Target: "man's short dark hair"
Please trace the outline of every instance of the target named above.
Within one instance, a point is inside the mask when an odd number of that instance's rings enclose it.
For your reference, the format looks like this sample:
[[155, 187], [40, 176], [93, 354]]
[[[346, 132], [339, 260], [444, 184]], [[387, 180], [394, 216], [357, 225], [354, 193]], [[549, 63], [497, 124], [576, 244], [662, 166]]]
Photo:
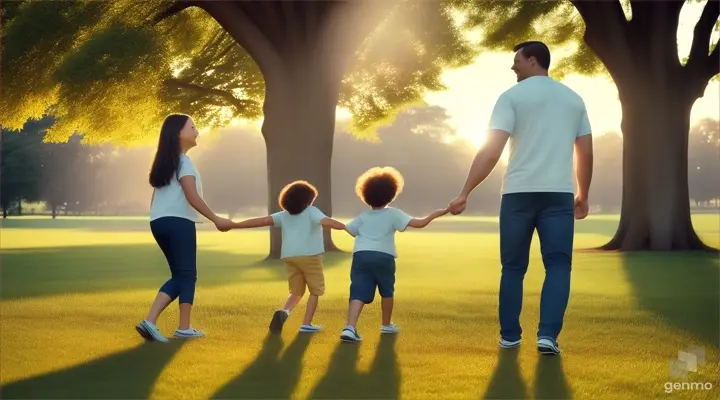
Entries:
[[318, 194], [317, 189], [309, 183], [305, 181], [296, 181], [289, 184], [283, 188], [279, 195], [279, 203], [282, 209], [292, 215], [296, 215], [302, 212], [314, 202]]
[[521, 54], [526, 58], [534, 57], [537, 60], [538, 64], [546, 70], [548, 70], [550, 65], [551, 59], [549, 48], [543, 42], [537, 41], [527, 41], [529, 42], [520, 43], [514, 47], [514, 51], [517, 52], [522, 49]]

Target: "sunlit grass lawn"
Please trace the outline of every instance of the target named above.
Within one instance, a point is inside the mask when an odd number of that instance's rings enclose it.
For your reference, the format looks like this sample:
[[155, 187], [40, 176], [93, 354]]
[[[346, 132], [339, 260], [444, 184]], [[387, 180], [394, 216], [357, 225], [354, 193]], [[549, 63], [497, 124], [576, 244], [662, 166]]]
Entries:
[[[199, 275], [194, 324], [209, 335], [198, 341], [142, 344], [133, 325], [143, 317], [158, 288], [168, 276], [167, 267], [148, 230], [144, 218], [47, 219], [37, 218], [6, 220], [1, 233], [0, 376], [3, 398], [165, 398], [169, 399], [230, 398], [400, 398], [411, 399], [510, 398], [582, 398], [603, 399], [673, 397], [718, 398], [720, 267], [716, 256], [705, 254], [622, 254], [577, 252], [574, 257], [571, 299], [560, 343], [564, 352], [561, 358], [539, 358], [533, 344], [538, 318], [539, 294], [544, 274], [536, 239], [526, 283], [522, 321], [526, 342], [518, 351], [498, 352], [497, 293], [500, 273], [495, 218], [447, 218], [428, 230], [400, 233], [395, 322], [403, 329], [397, 337], [379, 337], [379, 304], [367, 306], [358, 328], [365, 341], [358, 346], [341, 344], [337, 338], [344, 323], [349, 281], [349, 256], [333, 254], [326, 257], [327, 294], [322, 299], [315, 322], [327, 330], [312, 337], [298, 333], [303, 306], [292, 315], [281, 338], [266, 339], [268, 320], [287, 294], [282, 264], [261, 262], [267, 250], [267, 234], [263, 231], [220, 233], [203, 229], [199, 235]], [[713, 390], [665, 394], [664, 383], [685, 381], [669, 375], [669, 361], [691, 344], [705, 347], [707, 362], [686, 377], [688, 382], [712, 382]], [[616, 217], [600, 216], [578, 223], [575, 246], [580, 249], [601, 244], [615, 231]], [[696, 228], [708, 244], [720, 245], [719, 215], [704, 215], [695, 217]], [[169, 335], [177, 323], [176, 304], [161, 319], [160, 328]], [[351, 249], [351, 238], [337, 234], [339, 247]]]

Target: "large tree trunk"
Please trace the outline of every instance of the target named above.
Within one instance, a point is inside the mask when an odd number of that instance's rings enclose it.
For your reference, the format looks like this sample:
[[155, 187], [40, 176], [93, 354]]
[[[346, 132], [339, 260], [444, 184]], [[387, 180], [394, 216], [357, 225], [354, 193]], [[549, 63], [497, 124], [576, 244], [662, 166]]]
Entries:
[[688, 139], [690, 114], [693, 103], [702, 96], [710, 78], [718, 73], [718, 48], [708, 55], [709, 38], [720, 11], [718, 1], [708, 1], [695, 28], [692, 47], [687, 64], [682, 66], [679, 59], [676, 36], [680, 12], [684, 2], [632, 2], [632, 18], [628, 21], [619, 2], [572, 1], [585, 23], [584, 41], [604, 64], [617, 86], [623, 113], [623, 192], [620, 224], [614, 238], [601, 249], [626, 251], [647, 250], [659, 251], [678, 250], [708, 250], [698, 237], [692, 226], [688, 185]]
[[601, 248], [608, 250], [634, 251], [639, 250], [703, 250], [707, 248], [698, 237], [692, 226], [688, 185], [688, 137], [690, 113], [694, 100], [683, 93], [681, 89], [668, 84], [635, 77], [635, 87], [620, 89], [623, 115], [622, 126], [624, 140], [623, 151], [623, 192], [620, 224], [614, 238]]
[[[334, 80], [315, 65], [294, 63], [285, 74], [267, 79], [267, 88], [264, 106], [264, 119], [262, 131], [266, 143], [268, 178], [268, 208], [271, 213], [279, 211], [278, 195], [284, 186], [296, 180], [306, 180], [317, 188], [319, 195], [314, 204], [328, 216], [332, 216], [331, 193], [331, 164], [335, 118], [335, 110], [339, 93], [339, 80]], [[280, 254], [281, 236], [279, 229], [270, 228], [270, 252], [268, 258], [278, 258]], [[338, 251], [333, 242], [330, 230], [324, 229], [325, 251]]]

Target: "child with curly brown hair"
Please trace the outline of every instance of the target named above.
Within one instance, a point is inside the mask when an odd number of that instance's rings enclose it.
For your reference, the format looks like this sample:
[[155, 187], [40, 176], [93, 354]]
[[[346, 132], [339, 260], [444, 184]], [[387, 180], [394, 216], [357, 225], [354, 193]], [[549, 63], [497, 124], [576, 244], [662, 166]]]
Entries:
[[280, 228], [282, 232], [281, 258], [286, 266], [290, 293], [282, 308], [276, 311], [273, 315], [269, 328], [272, 333], [280, 333], [291, 311], [301, 300], [307, 287], [309, 295], [305, 317], [300, 332], [319, 332], [321, 328], [311, 323], [318, 305], [319, 297], [325, 293], [325, 285], [322, 258], [324, 252], [323, 227], [339, 230], [346, 229], [344, 224], [327, 216], [312, 204], [316, 199], [319, 191], [307, 181], [296, 181], [287, 185], [279, 194], [279, 204], [283, 210], [268, 216], [250, 219], [232, 224], [234, 229], [274, 226]]
[[392, 167], [376, 167], [367, 171], [358, 178], [356, 184], [356, 194], [371, 208], [359, 215], [345, 226], [346, 231], [355, 237], [351, 270], [350, 301], [346, 325], [341, 334], [341, 340], [347, 342], [357, 342], [361, 340], [356, 327], [358, 319], [364, 305], [372, 303], [377, 289], [381, 298], [382, 319], [381, 334], [396, 334], [400, 329], [391, 322], [394, 300], [395, 268], [395, 259], [397, 255], [395, 243], [395, 231], [403, 232], [408, 227], [423, 228], [435, 219], [448, 213], [448, 209], [438, 209], [425, 218], [413, 218], [399, 209], [388, 206], [402, 190], [404, 183], [402, 175]]

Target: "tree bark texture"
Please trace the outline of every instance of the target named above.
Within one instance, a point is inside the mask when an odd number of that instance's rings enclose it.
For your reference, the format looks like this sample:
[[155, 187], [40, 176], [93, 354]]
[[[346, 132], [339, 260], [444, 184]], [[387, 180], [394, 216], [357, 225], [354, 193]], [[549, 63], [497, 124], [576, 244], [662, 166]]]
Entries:
[[611, 241], [601, 248], [608, 250], [634, 251], [639, 250], [701, 250], [706, 248], [692, 227], [688, 186], [688, 132], [692, 102], [678, 90], [666, 90], [649, 83], [638, 87], [622, 103], [623, 114], [622, 129], [624, 134], [622, 203], [620, 223], [617, 232]]
[[[269, 213], [280, 211], [278, 196], [284, 186], [296, 180], [306, 180], [317, 188], [319, 193], [315, 205], [328, 216], [332, 216], [331, 189], [331, 164], [333, 145], [335, 110], [339, 89], [339, 80], [332, 81], [331, 77], [322, 73], [311, 63], [298, 63], [281, 79], [267, 86], [264, 108], [265, 117], [262, 128], [267, 151], [268, 189]], [[270, 228], [270, 251], [269, 258], [279, 258], [282, 241], [280, 229]], [[338, 251], [334, 244], [329, 229], [324, 229], [325, 251]]]

